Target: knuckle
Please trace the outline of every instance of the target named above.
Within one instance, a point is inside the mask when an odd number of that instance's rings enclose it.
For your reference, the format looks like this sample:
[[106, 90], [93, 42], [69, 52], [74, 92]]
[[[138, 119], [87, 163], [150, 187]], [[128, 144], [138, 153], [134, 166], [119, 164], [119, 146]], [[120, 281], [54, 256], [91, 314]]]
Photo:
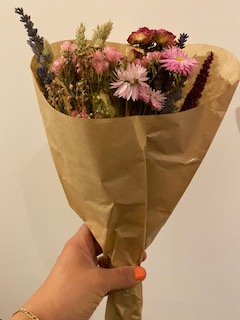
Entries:
[[134, 280], [134, 276], [132, 268], [123, 267], [119, 269], [121, 276], [122, 280], [122, 284], [125, 288], [130, 287], [133, 285], [134, 285], [135, 281]]

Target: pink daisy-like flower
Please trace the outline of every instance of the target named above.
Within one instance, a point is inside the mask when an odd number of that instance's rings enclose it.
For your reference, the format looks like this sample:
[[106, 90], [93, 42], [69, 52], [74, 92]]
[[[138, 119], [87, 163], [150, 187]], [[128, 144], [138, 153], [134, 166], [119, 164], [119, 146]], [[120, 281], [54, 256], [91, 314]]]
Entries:
[[139, 98], [141, 100], [148, 104], [149, 104], [154, 108], [159, 111], [163, 109], [164, 107], [164, 103], [166, 99], [166, 96], [159, 90], [152, 89], [149, 85], [148, 87], [144, 87], [140, 89]]
[[145, 82], [149, 79], [147, 76], [147, 69], [142, 66], [138, 64], [131, 63], [129, 64], [128, 64], [126, 69], [122, 68], [116, 69], [115, 71], [115, 75], [116, 81], [112, 82], [110, 88], [113, 89], [118, 89], [114, 92], [114, 96], [121, 98], [121, 97], [127, 100], [132, 99], [133, 101], [138, 100], [139, 96], [140, 89], [143, 87], [148, 87], [148, 84]]
[[175, 72], [181, 74], [185, 76], [189, 76], [194, 72], [196, 68], [197, 62], [194, 58], [189, 58], [187, 54], [182, 51], [179, 47], [173, 46], [173, 47], [166, 49], [162, 51], [162, 57], [161, 62], [163, 67], [170, 71]]

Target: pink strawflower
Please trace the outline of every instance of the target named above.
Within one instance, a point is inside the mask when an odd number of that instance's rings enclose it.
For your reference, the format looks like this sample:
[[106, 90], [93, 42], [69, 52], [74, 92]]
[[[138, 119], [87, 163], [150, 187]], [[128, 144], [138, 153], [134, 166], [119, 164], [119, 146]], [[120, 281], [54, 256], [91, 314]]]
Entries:
[[79, 113], [77, 110], [74, 110], [70, 112], [70, 115], [73, 117], [77, 117]]
[[84, 107], [83, 111], [80, 112], [78, 116], [80, 118], [90, 119], [91, 117], [91, 115], [87, 113], [87, 111], [85, 107]]
[[61, 57], [57, 59], [56, 59], [53, 64], [52, 67], [52, 71], [55, 75], [59, 75], [60, 72], [64, 65], [66, 61], [66, 59], [62, 57]]
[[174, 46], [169, 48], [162, 51], [162, 57], [161, 62], [163, 67], [172, 72], [175, 72], [181, 74], [185, 76], [189, 76], [194, 72], [196, 68], [197, 62], [194, 58], [189, 58], [187, 54], [182, 51], [179, 47]]
[[141, 27], [136, 31], [131, 33], [127, 40], [130, 45], [139, 45], [139, 46], [143, 45], [147, 45], [152, 42], [155, 36], [155, 34], [156, 30], [151, 30], [146, 27]]
[[98, 51], [94, 52], [92, 58], [91, 63], [97, 74], [100, 74], [107, 70], [109, 67], [109, 63], [106, 59], [106, 57], [103, 51], [101, 50], [96, 50]]
[[159, 51], [154, 51], [152, 52], [148, 52], [146, 56], [146, 59], [150, 61], [159, 61], [161, 58], [161, 52]]
[[73, 65], [76, 65], [78, 61], [78, 55], [77, 54], [73, 54], [73, 55], [71, 60]]
[[166, 99], [166, 96], [159, 90], [152, 89], [149, 85], [148, 87], [142, 87], [140, 90], [139, 95], [139, 99], [143, 101], [147, 104], [149, 104], [155, 109], [159, 111], [163, 109], [164, 107], [164, 103]]
[[147, 76], [147, 69], [142, 66], [138, 64], [136, 64], [132, 63], [128, 64], [126, 69], [122, 68], [116, 69], [115, 71], [115, 75], [116, 81], [112, 82], [111, 81], [110, 88], [113, 89], [118, 89], [114, 92], [114, 96], [121, 98], [121, 97], [127, 100], [132, 99], [133, 101], [138, 100], [139, 96], [140, 89], [143, 87], [147, 87], [149, 85], [145, 82], [149, 79]]
[[74, 52], [77, 48], [77, 47], [76, 43], [73, 43], [69, 41], [64, 41], [62, 45], [61, 46], [61, 52], [67, 51], [72, 52]]
[[142, 62], [141, 62], [143, 66], [147, 68], [149, 65], [149, 63], [154, 62], [159, 62], [161, 58], [161, 52], [159, 51], [152, 51], [154, 52], [149, 52], [142, 58]]
[[70, 115], [73, 117], [82, 118], [90, 119], [91, 117], [87, 112], [86, 108], [84, 108], [83, 111], [79, 112], [76, 110], [71, 111]]
[[140, 65], [147, 69], [147, 64], [144, 64], [144, 63], [143, 59], [136, 58], [134, 61], [131, 62], [134, 63], [136, 65]]
[[168, 31], [164, 29], [158, 29], [160, 30], [156, 30], [156, 34], [154, 39], [157, 44], [163, 46], [161, 47], [166, 47], [171, 45], [175, 45], [176, 43], [175, 39], [176, 37], [175, 35]]
[[123, 58], [123, 55], [116, 50], [115, 48], [111, 47], [105, 47], [103, 51], [103, 52], [105, 55], [105, 57], [108, 62], [112, 62], [117, 63]]

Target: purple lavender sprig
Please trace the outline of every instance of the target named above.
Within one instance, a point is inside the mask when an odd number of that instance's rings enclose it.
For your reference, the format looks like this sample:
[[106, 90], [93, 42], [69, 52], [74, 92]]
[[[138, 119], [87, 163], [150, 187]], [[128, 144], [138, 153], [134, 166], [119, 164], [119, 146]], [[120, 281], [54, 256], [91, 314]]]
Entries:
[[205, 60], [199, 73], [197, 76], [192, 88], [186, 97], [180, 111], [184, 111], [188, 110], [197, 106], [199, 101], [201, 97], [209, 76], [209, 73], [210, 67], [214, 57], [213, 52], [211, 52]]
[[185, 44], [189, 36], [189, 35], [185, 33], [181, 33], [183, 34], [180, 34], [179, 39], [177, 41], [177, 46], [182, 49], [185, 48]]
[[24, 13], [24, 12], [23, 8], [15, 8], [15, 13], [19, 14], [21, 16], [20, 21], [23, 22], [29, 38], [27, 41], [36, 57], [39, 64], [38, 68], [36, 69], [36, 73], [38, 78], [39, 84], [43, 91], [45, 96], [47, 96], [47, 91], [45, 86], [46, 84], [50, 84], [54, 78], [54, 74], [49, 70], [49, 63], [51, 62], [51, 58], [52, 58], [50, 54], [44, 54], [44, 39], [38, 35], [38, 31], [34, 26], [33, 22], [31, 21], [31, 17]]
[[30, 46], [33, 52], [36, 56], [38, 60], [39, 61], [42, 54], [44, 48], [43, 37], [40, 37], [38, 34], [38, 30], [32, 26], [35, 26], [31, 20], [31, 17], [25, 14], [23, 8], [16, 8], [15, 11], [15, 13], [19, 14], [21, 16], [20, 21], [24, 23], [24, 26], [27, 31], [27, 32], [29, 39], [27, 42]]

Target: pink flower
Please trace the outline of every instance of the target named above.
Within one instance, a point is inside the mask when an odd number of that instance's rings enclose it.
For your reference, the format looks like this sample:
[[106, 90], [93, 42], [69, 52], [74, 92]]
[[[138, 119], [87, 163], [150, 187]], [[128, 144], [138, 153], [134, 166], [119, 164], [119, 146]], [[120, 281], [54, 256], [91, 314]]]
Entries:
[[149, 52], [143, 57], [142, 61], [142, 65], [147, 68], [149, 64], [149, 63], [154, 62], [159, 62], [161, 58], [161, 52], [159, 51], [152, 51], [154, 52]]
[[150, 46], [155, 43], [163, 47], [164, 47], [177, 44], [175, 40], [176, 36], [170, 32], [164, 29], [154, 30], [155, 29], [151, 30], [145, 27], [141, 27], [143, 28], [140, 28], [136, 31], [131, 33], [127, 40], [128, 41], [130, 45], [134, 46], [135, 45], [142, 47]]
[[130, 45], [137, 45], [141, 46], [143, 45], [147, 45], [153, 41], [155, 34], [155, 30], [150, 30], [146, 27], [141, 27], [143, 28], [140, 28], [136, 31], [131, 33], [127, 40]]
[[76, 43], [73, 43], [69, 41], [64, 41], [62, 45], [61, 46], [61, 52], [66, 52], [64, 51], [73, 52], [77, 49], [77, 47]]
[[152, 89], [149, 85], [148, 87], [142, 87], [140, 90], [139, 95], [139, 99], [143, 101], [147, 104], [153, 105], [152, 106], [152, 107], [159, 111], [163, 109], [165, 100], [166, 100], [166, 96], [159, 90]]
[[52, 67], [52, 72], [56, 75], [60, 75], [58, 74], [62, 71], [61, 70], [63, 67], [66, 61], [66, 59], [62, 57], [61, 57], [57, 59], [56, 59], [53, 64]]
[[175, 45], [176, 43], [175, 39], [176, 37], [175, 35], [168, 31], [164, 29], [158, 29], [160, 30], [156, 30], [156, 34], [154, 40], [157, 44], [162, 46], [165, 47], [171, 45]]
[[79, 112], [76, 110], [71, 111], [70, 115], [73, 117], [82, 118], [90, 119], [91, 117], [87, 112], [86, 108], [84, 106], [83, 111]]
[[131, 62], [134, 63], [136, 65], [140, 65], [146, 68], [147, 68], [147, 65], [144, 65], [143, 60], [138, 58], [137, 58], [133, 61]]
[[159, 61], [161, 57], [161, 52], [159, 51], [155, 51], [151, 52], [148, 52], [146, 56], [146, 59], [149, 61], [154, 61], [152, 60], [156, 61]]
[[84, 110], [79, 113], [77, 117], [81, 118], [90, 119], [91, 117], [92, 116], [88, 114], [86, 108], [84, 108]]
[[95, 70], [97, 74], [100, 74], [107, 70], [109, 67], [109, 63], [106, 59], [104, 52], [101, 50], [96, 50], [98, 51], [94, 52], [92, 58], [91, 63]]
[[79, 113], [77, 110], [74, 110], [70, 112], [70, 115], [73, 117], [77, 117]]
[[123, 55], [116, 50], [115, 48], [111, 47], [105, 47], [103, 51], [103, 52], [105, 55], [105, 57], [108, 62], [112, 62], [117, 63], [123, 58]]
[[197, 62], [194, 58], [189, 58], [187, 54], [183, 52], [180, 48], [174, 46], [168, 49], [163, 50], [162, 53], [162, 57], [161, 62], [163, 67], [172, 72], [175, 72], [181, 74], [185, 76], [189, 76], [194, 72], [196, 68]]
[[73, 60], [71, 60], [73, 65], [76, 65], [78, 61], [78, 55], [74, 54], [73, 53], [72, 59]]
[[115, 72], [116, 81], [111, 83], [110, 89], [118, 89], [114, 92], [114, 96], [121, 98], [121, 97], [127, 100], [132, 99], [133, 101], [138, 100], [139, 96], [140, 89], [149, 85], [145, 82], [149, 79], [147, 76], [147, 69], [140, 65], [132, 63], [128, 64], [126, 69], [122, 68], [116, 69]]

